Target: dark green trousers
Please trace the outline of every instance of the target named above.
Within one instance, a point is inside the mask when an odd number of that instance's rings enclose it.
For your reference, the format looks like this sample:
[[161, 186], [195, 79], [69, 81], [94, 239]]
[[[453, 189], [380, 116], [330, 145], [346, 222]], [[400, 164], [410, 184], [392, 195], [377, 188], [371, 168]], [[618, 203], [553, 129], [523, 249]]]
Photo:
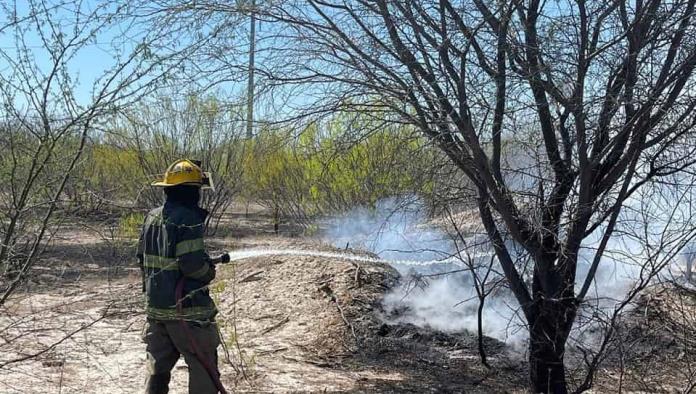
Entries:
[[182, 354], [189, 369], [189, 393], [202, 394], [219, 393], [209, 374], [195, 353], [191, 339], [186, 331], [190, 333], [196, 344], [196, 348], [217, 371], [217, 347], [220, 342], [215, 323], [200, 324], [186, 323], [189, 330], [184, 330], [180, 321], [161, 321], [148, 319], [144, 337], [147, 351], [148, 375], [146, 383], [146, 393], [151, 394], [167, 393], [172, 369]]

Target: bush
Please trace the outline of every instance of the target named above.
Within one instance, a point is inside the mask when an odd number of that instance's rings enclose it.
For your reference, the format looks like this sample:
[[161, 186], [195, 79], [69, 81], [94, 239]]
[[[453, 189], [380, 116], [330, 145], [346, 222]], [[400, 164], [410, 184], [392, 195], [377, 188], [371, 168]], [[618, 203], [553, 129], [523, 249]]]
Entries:
[[339, 129], [346, 126], [335, 120], [322, 129], [315, 124], [304, 129], [298, 136], [294, 136], [293, 131], [264, 129], [250, 146], [244, 160], [244, 197], [270, 208], [276, 215], [291, 216], [308, 224], [315, 216], [347, 210], [357, 205], [373, 207], [379, 200], [390, 197], [418, 194], [428, 194], [432, 187], [430, 175], [436, 153], [420, 138], [414, 138], [411, 130], [400, 127], [382, 128], [354, 141], [343, 140], [345, 133]]
[[120, 239], [127, 240], [136, 239], [139, 237], [140, 231], [144, 221], [144, 214], [137, 212], [135, 213], [131, 213], [121, 217], [118, 222], [117, 237]]
[[272, 213], [277, 226], [281, 217], [290, 217], [302, 224], [308, 225], [318, 216], [340, 212], [358, 206], [374, 207], [383, 198], [417, 195], [427, 198], [436, 186], [432, 178], [440, 155], [409, 127], [397, 124], [380, 123], [361, 115], [338, 114], [327, 122], [311, 124], [301, 129], [263, 127], [253, 140], [242, 139], [243, 128], [234, 113], [223, 111], [214, 98], [201, 99], [190, 97], [182, 102], [163, 99], [113, 120], [107, 132], [87, 147], [84, 162], [67, 191], [68, 199], [83, 212], [105, 209], [110, 206], [147, 208], [161, 203], [161, 192], [148, 186], [174, 160], [184, 157], [202, 159], [206, 170], [212, 172], [216, 185], [216, 193], [203, 193], [202, 206], [211, 212], [209, 224], [214, 224], [237, 197], [266, 206]]

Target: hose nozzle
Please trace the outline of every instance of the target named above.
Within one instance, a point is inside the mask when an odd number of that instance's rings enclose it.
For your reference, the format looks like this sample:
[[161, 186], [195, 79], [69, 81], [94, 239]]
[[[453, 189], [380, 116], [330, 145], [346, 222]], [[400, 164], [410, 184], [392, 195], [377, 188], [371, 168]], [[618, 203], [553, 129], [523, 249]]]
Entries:
[[224, 253], [220, 255], [211, 259], [213, 265], [214, 264], [224, 264], [230, 262], [230, 257], [229, 253]]

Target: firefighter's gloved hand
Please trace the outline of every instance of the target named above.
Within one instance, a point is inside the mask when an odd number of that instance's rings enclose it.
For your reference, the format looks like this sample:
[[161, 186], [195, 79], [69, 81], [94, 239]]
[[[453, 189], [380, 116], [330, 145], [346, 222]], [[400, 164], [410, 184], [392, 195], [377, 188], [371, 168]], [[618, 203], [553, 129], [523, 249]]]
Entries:
[[199, 279], [204, 283], [209, 283], [215, 278], [216, 274], [215, 265], [211, 259], [208, 259], [206, 262], [208, 269], [204, 276], [203, 276]]
[[215, 264], [210, 264], [209, 267], [210, 280], [208, 281], [211, 282], [216, 276], [216, 268]]

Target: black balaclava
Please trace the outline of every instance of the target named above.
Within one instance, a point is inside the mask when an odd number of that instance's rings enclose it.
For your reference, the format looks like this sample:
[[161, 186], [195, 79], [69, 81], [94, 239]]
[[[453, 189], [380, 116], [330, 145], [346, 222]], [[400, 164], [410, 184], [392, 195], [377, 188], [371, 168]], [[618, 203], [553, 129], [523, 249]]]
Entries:
[[200, 187], [191, 185], [178, 185], [164, 188], [166, 196], [166, 201], [169, 202], [179, 203], [180, 204], [191, 207], [199, 207], [200, 193]]

